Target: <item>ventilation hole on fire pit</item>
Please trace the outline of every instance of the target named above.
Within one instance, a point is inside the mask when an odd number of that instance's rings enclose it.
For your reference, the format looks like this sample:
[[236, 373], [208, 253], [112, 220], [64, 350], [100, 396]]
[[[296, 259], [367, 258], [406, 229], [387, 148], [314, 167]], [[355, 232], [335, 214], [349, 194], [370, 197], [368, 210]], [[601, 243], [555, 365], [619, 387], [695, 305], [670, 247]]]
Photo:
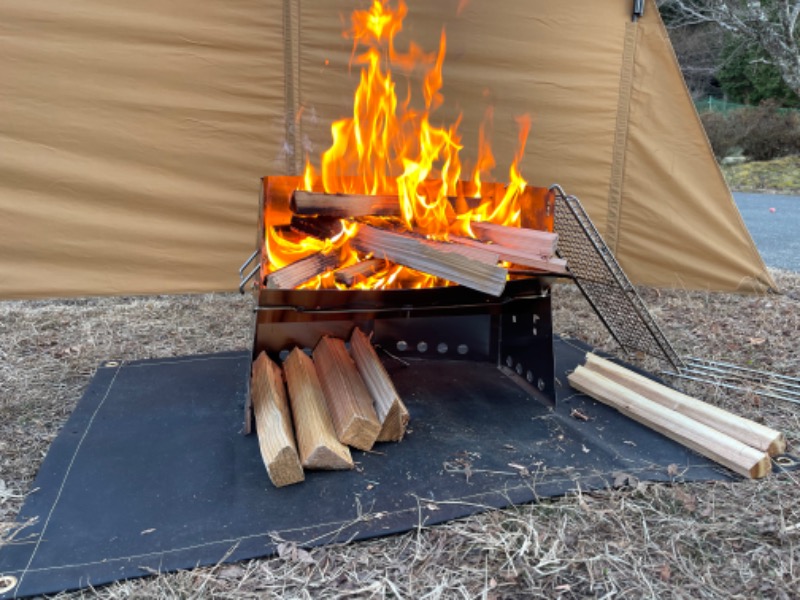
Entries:
[[526, 374], [526, 378], [529, 383], [533, 383], [533, 381], [534, 377], [533, 374], [529, 369]]
[[279, 354], [279, 358], [282, 362], [286, 360], [290, 353], [289, 350], [281, 350]]
[[534, 327], [533, 326], [532, 331], [533, 336], [537, 336], [538, 335], [538, 331], [536, 327]]
[[541, 378], [539, 378], [537, 382], [537, 386], [540, 391], [544, 391], [546, 385], [543, 379]]
[[403, 341], [398, 341], [396, 345], [397, 350], [400, 351], [405, 351], [409, 348], [407, 342]]
[[512, 323], [516, 323], [517, 321], [517, 317], [516, 315], [512, 315]]
[[417, 348], [418, 352], [423, 353], [427, 351], [428, 347], [427, 343], [423, 341], [417, 344]]
[[515, 369], [518, 375], [522, 375], [524, 369], [521, 363], [517, 363], [517, 364]]
[[441, 354], [445, 354], [448, 350], [448, 345], [445, 343], [439, 343], [437, 346], [437, 351]]
[[467, 345], [465, 344], [460, 344], [457, 348], [457, 352], [462, 355], [468, 354], [469, 350], [469, 349]]
[[513, 357], [509, 355], [506, 360], [506, 363], [509, 368], [513, 367], [514, 362]]

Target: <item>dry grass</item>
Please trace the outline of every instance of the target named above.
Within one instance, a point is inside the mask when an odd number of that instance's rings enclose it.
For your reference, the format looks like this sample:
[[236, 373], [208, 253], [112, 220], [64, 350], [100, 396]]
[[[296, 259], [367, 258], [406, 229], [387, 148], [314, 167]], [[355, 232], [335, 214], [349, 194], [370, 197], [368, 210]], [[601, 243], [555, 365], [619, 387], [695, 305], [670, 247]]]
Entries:
[[[583, 494], [497, 511], [380, 540], [304, 550], [285, 548], [282, 557], [150, 577], [58, 597], [143, 598], [203, 597], [238, 598], [457, 598], [580, 597], [791, 598], [800, 596], [800, 489], [796, 476], [785, 474], [760, 482], [661, 485], [639, 484], [627, 489]], [[233, 295], [192, 296], [0, 303], [0, 407], [0, 530], [15, 517], [44, 454], [101, 361], [111, 358], [126, 360], [246, 348], [250, 341], [249, 300]], [[800, 274], [773, 272], [785, 295], [763, 297], [643, 290], [644, 298], [681, 354], [728, 359], [792, 375], [798, 374], [800, 326]], [[800, 438], [800, 418], [795, 406], [697, 386], [688, 391], [747, 416], [784, 429], [793, 445]], [[572, 286], [559, 286], [554, 292], [556, 330], [616, 352], [612, 342]]]

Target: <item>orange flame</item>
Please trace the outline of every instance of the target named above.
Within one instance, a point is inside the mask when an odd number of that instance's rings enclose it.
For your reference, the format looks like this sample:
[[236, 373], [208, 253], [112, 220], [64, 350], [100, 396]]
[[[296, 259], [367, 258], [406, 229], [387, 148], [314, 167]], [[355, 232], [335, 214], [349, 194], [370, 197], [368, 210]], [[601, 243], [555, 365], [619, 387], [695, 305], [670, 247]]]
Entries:
[[[354, 42], [349, 66], [360, 66], [360, 80], [354, 96], [352, 116], [334, 122], [331, 127], [332, 145], [321, 156], [319, 175], [307, 159], [302, 188], [309, 191], [322, 189], [327, 193], [397, 194], [404, 223], [407, 228], [435, 239], [447, 239], [449, 234], [472, 235], [469, 224], [472, 220], [484, 220], [511, 225], [519, 225], [520, 215], [517, 199], [527, 184], [518, 171], [531, 121], [526, 117], [517, 120], [520, 128], [519, 148], [510, 169], [509, 184], [501, 198], [484, 198], [477, 207], [469, 208], [464, 200], [464, 185], [460, 181], [462, 166], [459, 156], [462, 145], [458, 129], [462, 116], [446, 127], [431, 123], [431, 115], [443, 103], [442, 72], [446, 51], [446, 34], [442, 29], [438, 50], [429, 54], [412, 41], [406, 52], [397, 51], [394, 37], [401, 31], [408, 8], [403, 0], [393, 10], [387, 0], [373, 0], [369, 8], [352, 12], [350, 30], [344, 34]], [[359, 224], [346, 224], [344, 232], [338, 239], [322, 241], [311, 238], [297, 239], [272, 231], [268, 232], [267, 249], [272, 268], [278, 268], [314, 252], [338, 252], [343, 266], [360, 260], [346, 242], [358, 231]], [[381, 288], [447, 285], [441, 280], [395, 266], [360, 283], [358, 287]], [[479, 131], [478, 159], [472, 173], [473, 198], [482, 198], [482, 178], [489, 175], [496, 162], [488, 139], [494, 112], [489, 107]], [[402, 102], [398, 100], [393, 68], [405, 73], [420, 72], [422, 84], [422, 108], [413, 108], [411, 89]], [[324, 276], [302, 287], [334, 287], [333, 278]]]

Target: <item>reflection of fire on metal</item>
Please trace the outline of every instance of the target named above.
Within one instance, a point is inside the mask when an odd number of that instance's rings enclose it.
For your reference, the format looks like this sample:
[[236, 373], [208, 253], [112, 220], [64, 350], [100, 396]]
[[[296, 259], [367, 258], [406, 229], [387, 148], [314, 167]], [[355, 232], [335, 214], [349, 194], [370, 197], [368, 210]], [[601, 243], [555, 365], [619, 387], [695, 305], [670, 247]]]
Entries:
[[[352, 116], [332, 123], [332, 146], [321, 156], [318, 170], [308, 160], [303, 178], [266, 186], [265, 275], [270, 288], [321, 288], [408, 289], [461, 284], [499, 296], [511, 265], [539, 271], [564, 272], [564, 262], [554, 257], [555, 243], [551, 219], [536, 219], [530, 213], [552, 214], [552, 196], [544, 191], [529, 191], [518, 169], [531, 123], [527, 117], [519, 118], [519, 148], [510, 169], [508, 186], [484, 182], [495, 163], [487, 133], [493, 114], [489, 109], [479, 133], [478, 158], [468, 181], [462, 181], [460, 118], [448, 126], [434, 126], [430, 116], [442, 103], [442, 68], [447, 47], [443, 30], [438, 50], [429, 54], [412, 41], [405, 53], [396, 47], [395, 36], [400, 32], [408, 9], [402, 0], [395, 9], [385, 0], [374, 0], [369, 9], [353, 11], [347, 36], [354, 41], [350, 67], [360, 68], [360, 81], [354, 95]], [[397, 98], [395, 72], [421, 78], [419, 97]], [[504, 227], [490, 236], [475, 229], [475, 223], [488, 223]], [[534, 229], [520, 244], [519, 227]], [[346, 275], [337, 277], [336, 272], [344, 269]]]

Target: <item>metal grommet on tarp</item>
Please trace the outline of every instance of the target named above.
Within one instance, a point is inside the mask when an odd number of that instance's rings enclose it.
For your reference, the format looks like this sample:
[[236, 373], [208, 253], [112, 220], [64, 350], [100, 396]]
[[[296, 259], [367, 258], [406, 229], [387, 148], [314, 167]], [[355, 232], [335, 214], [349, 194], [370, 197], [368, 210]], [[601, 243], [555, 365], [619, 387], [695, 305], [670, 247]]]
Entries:
[[773, 457], [773, 470], [777, 472], [794, 471], [800, 469], [800, 458], [787, 454], [786, 454]]
[[0, 595], [11, 591], [16, 587], [18, 583], [18, 579], [16, 577], [9, 575], [0, 575]]

